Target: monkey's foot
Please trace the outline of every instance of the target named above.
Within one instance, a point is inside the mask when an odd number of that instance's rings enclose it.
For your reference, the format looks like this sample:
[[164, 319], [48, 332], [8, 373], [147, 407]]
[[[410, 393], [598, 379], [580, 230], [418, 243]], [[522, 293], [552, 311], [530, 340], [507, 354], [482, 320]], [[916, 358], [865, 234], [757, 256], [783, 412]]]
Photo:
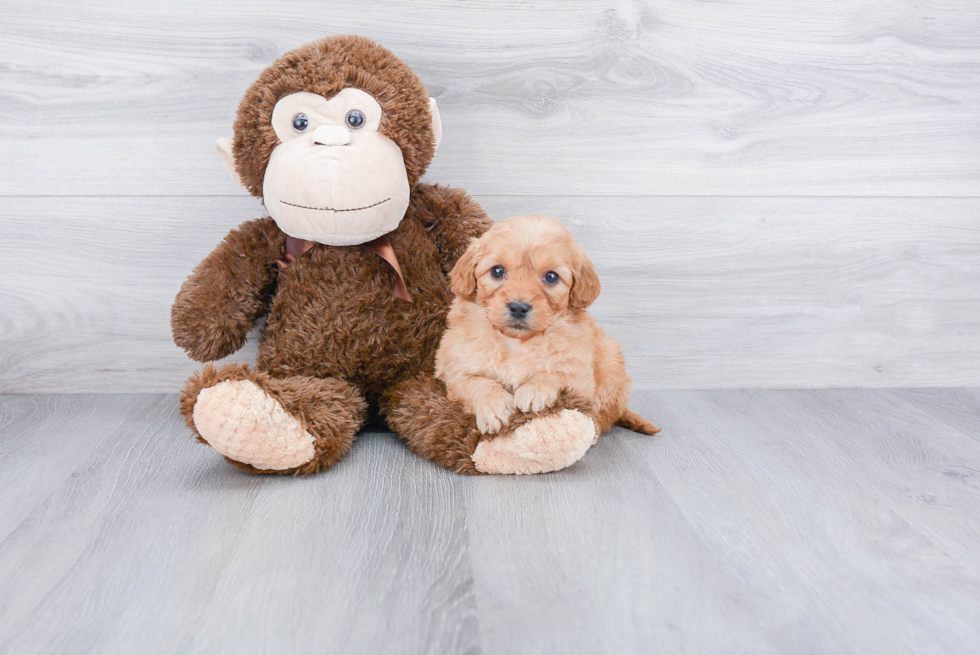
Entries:
[[281, 471], [298, 467], [311, 461], [316, 454], [315, 439], [303, 426], [299, 420], [288, 413], [279, 402], [250, 380], [227, 380], [199, 391], [193, 411], [194, 426], [205, 441], [221, 454], [237, 462], [247, 464], [259, 470]]
[[511, 434], [479, 442], [471, 458], [479, 472], [493, 474], [529, 474], [544, 473], [563, 469], [578, 461], [597, 439], [596, 425], [591, 418], [577, 410], [565, 409], [555, 414], [534, 419], [518, 427]]

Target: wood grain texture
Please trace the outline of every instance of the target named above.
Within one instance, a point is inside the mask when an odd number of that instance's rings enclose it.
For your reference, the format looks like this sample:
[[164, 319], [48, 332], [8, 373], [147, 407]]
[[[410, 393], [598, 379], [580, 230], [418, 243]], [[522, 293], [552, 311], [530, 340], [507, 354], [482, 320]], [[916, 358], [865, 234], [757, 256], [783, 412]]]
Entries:
[[[52, 490], [43, 480], [21, 479], [18, 486], [43, 496], [33, 507], [21, 500], [26, 516], [0, 543], [0, 653], [37, 653], [372, 652], [474, 653], [477, 636], [463, 522], [454, 489], [458, 478], [409, 453], [392, 435], [362, 435], [354, 452], [328, 475], [304, 479], [254, 476], [228, 466], [212, 450], [191, 441], [171, 395], [102, 396], [98, 402], [105, 424], [80, 423], [81, 440], [98, 444], [77, 460], [71, 474]], [[76, 411], [81, 397], [61, 396], [36, 401], [41, 418]], [[51, 420], [34, 437], [68, 448], [79, 434]]]
[[446, 137], [428, 178], [464, 187], [475, 194], [734, 195], [977, 195], [980, 178], [980, 84], [980, 5], [972, 0], [838, 0], [789, 4], [775, 0], [734, 0], [729, 2], [584, 0], [508, 2], [349, 0], [331, 3], [240, 1], [145, 3], [7, 0], [0, 29], [0, 195], [167, 195], [235, 193], [214, 157], [214, 138], [229, 135], [236, 103], [259, 71], [288, 49], [332, 33], [360, 33], [382, 41], [416, 70], [440, 104]]
[[472, 562], [483, 646], [488, 653], [590, 653], [616, 655], [626, 653], [779, 653], [763, 634], [764, 612], [711, 553], [648, 468], [623, 448], [624, 440], [640, 440], [644, 449], [656, 451], [670, 447], [656, 438], [617, 431], [601, 441], [579, 464], [554, 476], [489, 477], [472, 480], [466, 500]]
[[544, 476], [471, 478], [453, 475], [413, 454], [391, 434], [362, 434], [349, 456], [331, 471], [310, 478], [264, 477], [242, 473], [190, 438], [176, 411], [176, 394], [0, 396], [0, 526], [0, 652], [84, 654], [254, 652], [455, 653], [828, 653], [957, 654], [971, 652], [980, 637], [980, 571], [974, 555], [980, 545], [980, 445], [948, 423], [962, 412], [953, 390], [917, 391], [928, 399], [929, 412], [885, 390], [639, 392], [632, 405], [666, 428], [653, 438], [615, 429], [570, 470]]
[[[40, 503], [70, 475], [97, 445], [107, 432], [111, 433], [132, 418], [132, 412], [121, 411], [122, 404], [119, 399], [107, 396], [81, 394], [68, 399], [49, 396], [0, 396], [0, 459], [4, 463], [0, 468], [0, 540], [5, 537]], [[50, 439], [50, 434], [74, 433], [74, 439]]]
[[[494, 219], [527, 212], [549, 213], [561, 218], [587, 247], [598, 268], [605, 288], [591, 312], [622, 345], [638, 388], [928, 386], [980, 384], [980, 222], [980, 199], [586, 198], [536, 197], [477, 197]], [[171, 341], [168, 309], [183, 279], [235, 224], [263, 213], [251, 198], [0, 198], [5, 232], [0, 248], [0, 389], [10, 392], [107, 391], [175, 391], [196, 367]], [[254, 341], [230, 359], [246, 362], [254, 359]]]
[[899, 397], [916, 407], [960, 431], [975, 440], [980, 441], [980, 393], [974, 388], [957, 388], [955, 389], [901, 389], [889, 390], [890, 393]]
[[464, 512], [458, 497], [462, 479], [411, 453], [393, 434], [361, 434], [351, 454], [326, 476], [269, 479], [242, 527], [242, 534], [224, 567], [222, 577], [199, 623], [201, 629], [194, 639], [193, 652], [250, 652], [256, 641], [275, 644], [274, 651], [299, 653], [311, 651], [329, 653], [479, 653], [479, 634]]
[[874, 390], [831, 390], [823, 391], [785, 391], [665, 392], [641, 395], [636, 407], [667, 427], [660, 445], [624, 438], [629, 460], [644, 462], [712, 552], [754, 600], [761, 613], [766, 636], [780, 652], [819, 653], [957, 653], [970, 651], [980, 636], [980, 575], [965, 544], [978, 542], [977, 492], [944, 472], [949, 466], [974, 467], [980, 460], [980, 446], [933, 419], [909, 422], [909, 405]]
[[[867, 471], [864, 483], [875, 487], [896, 500], [896, 511], [942, 550], [945, 555], [980, 576], [980, 561], [976, 558], [975, 543], [980, 537], [980, 521], [962, 521], [961, 512], [971, 513], [980, 494], [980, 444], [966, 434], [944, 423], [936, 424], [936, 417], [905, 402], [892, 402], [892, 397], [882, 390], [869, 391], [865, 396], [857, 396], [846, 390], [828, 390], [820, 403], [810, 403], [817, 423], [822, 423], [825, 437]], [[856, 441], [848, 436], [848, 429], [866, 437]], [[797, 391], [789, 396], [797, 402], [806, 395]], [[975, 597], [980, 609], [980, 592]], [[980, 610], [975, 614], [980, 621]]]

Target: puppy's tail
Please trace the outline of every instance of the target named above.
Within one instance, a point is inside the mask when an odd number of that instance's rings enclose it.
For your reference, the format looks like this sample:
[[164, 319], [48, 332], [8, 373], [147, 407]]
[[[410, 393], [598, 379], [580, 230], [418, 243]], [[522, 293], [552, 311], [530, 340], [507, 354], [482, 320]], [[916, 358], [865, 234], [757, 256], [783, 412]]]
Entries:
[[621, 426], [640, 433], [652, 435], [661, 431], [652, 423], [633, 411], [626, 409], [621, 416], [616, 422], [616, 425]]

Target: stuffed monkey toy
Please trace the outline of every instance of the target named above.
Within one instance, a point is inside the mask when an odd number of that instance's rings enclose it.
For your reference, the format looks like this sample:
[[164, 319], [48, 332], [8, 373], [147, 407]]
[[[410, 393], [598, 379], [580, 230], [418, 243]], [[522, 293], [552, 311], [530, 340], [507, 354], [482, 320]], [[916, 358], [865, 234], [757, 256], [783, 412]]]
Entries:
[[412, 450], [458, 473], [505, 473], [494, 462], [518, 459], [534, 471], [559, 469], [571, 463], [555, 460], [555, 441], [564, 441], [558, 452], [569, 452], [568, 442], [592, 443], [597, 433], [587, 402], [567, 397], [541, 414], [515, 416], [508, 429], [491, 437], [480, 433], [473, 416], [447, 398], [444, 387], [433, 378], [434, 359], [452, 297], [447, 276], [472, 239], [481, 235], [492, 221], [464, 191], [420, 182], [443, 132], [437, 106], [418, 77], [389, 51], [364, 37], [336, 35], [292, 50], [263, 71], [239, 104], [233, 139], [218, 139], [218, 150], [229, 176], [264, 203], [269, 216], [249, 221], [232, 230], [183, 283], [171, 310], [174, 341], [198, 362], [213, 362], [237, 351], [259, 318], [266, 315], [254, 368], [244, 364], [206, 365], [188, 380], [181, 395], [181, 412], [194, 435], [238, 467], [257, 473], [308, 474], [328, 469], [346, 454], [369, 415], [380, 414]]

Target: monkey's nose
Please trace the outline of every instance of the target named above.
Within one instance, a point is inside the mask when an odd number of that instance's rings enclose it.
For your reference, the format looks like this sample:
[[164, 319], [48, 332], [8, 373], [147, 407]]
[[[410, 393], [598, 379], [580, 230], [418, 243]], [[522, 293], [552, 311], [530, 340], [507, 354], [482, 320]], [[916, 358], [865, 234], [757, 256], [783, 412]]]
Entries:
[[512, 317], [519, 320], [525, 318], [527, 314], [531, 311], [532, 307], [529, 303], [522, 301], [510, 301], [507, 306], [509, 312]]
[[344, 127], [328, 125], [321, 125], [316, 128], [313, 133], [313, 139], [315, 144], [329, 146], [349, 145], [351, 141], [350, 132]]

